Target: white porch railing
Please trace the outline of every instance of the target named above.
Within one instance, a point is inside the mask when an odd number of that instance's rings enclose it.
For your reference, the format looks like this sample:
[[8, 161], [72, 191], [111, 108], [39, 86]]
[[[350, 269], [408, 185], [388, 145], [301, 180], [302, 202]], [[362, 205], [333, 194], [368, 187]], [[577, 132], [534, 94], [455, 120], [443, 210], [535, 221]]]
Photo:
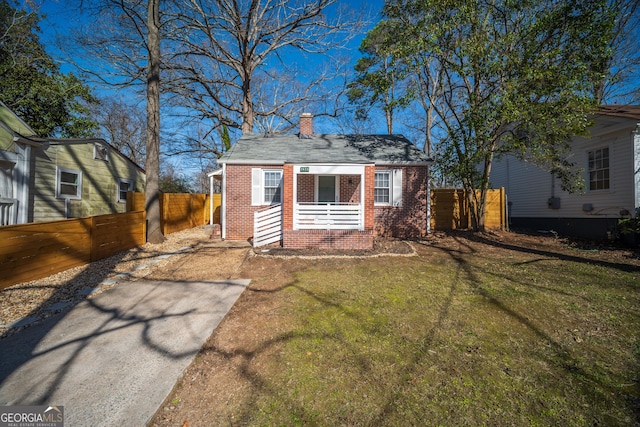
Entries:
[[0, 226], [13, 225], [17, 223], [18, 207], [18, 199], [0, 198]]
[[254, 212], [254, 225], [253, 246], [258, 247], [277, 242], [282, 239], [282, 205], [277, 205], [258, 211]]
[[295, 203], [294, 210], [293, 224], [294, 230], [309, 229], [322, 229], [326, 230], [339, 229], [347, 229], [360, 230], [364, 229], [364, 211], [361, 205], [357, 203]]

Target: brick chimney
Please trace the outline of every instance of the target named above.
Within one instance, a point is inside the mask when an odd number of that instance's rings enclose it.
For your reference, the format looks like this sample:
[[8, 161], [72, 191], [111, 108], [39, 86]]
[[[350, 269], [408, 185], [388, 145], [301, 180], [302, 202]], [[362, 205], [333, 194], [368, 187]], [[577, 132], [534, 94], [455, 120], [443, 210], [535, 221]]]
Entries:
[[310, 113], [302, 113], [300, 116], [300, 137], [307, 137], [313, 135], [313, 115]]

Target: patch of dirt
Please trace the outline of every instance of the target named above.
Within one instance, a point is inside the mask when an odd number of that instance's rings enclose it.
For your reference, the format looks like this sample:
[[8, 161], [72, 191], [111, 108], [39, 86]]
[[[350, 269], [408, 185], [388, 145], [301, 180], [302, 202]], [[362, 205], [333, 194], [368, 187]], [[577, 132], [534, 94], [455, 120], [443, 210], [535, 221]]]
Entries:
[[306, 249], [288, 249], [277, 246], [262, 248], [256, 248], [253, 250], [254, 254], [271, 257], [285, 256], [290, 257], [360, 257], [386, 255], [409, 255], [415, 253], [410, 244], [406, 241], [395, 239], [391, 239], [375, 238], [373, 249], [349, 250], [325, 249], [316, 249], [312, 248]]

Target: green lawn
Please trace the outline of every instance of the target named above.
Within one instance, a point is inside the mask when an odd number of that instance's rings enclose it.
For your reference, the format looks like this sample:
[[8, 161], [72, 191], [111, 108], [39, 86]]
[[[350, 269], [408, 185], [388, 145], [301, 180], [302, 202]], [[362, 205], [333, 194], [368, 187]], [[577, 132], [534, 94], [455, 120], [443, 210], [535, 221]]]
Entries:
[[339, 259], [305, 264], [279, 295], [280, 335], [274, 348], [260, 364], [261, 392], [245, 412], [245, 422], [252, 425], [444, 425], [542, 425], [636, 425], [640, 420], [640, 397], [638, 381], [640, 353], [640, 272], [624, 261], [597, 262], [597, 255], [560, 247], [562, 253], [490, 245], [461, 239], [460, 246], [437, 247], [417, 244], [419, 256], [360, 259]]

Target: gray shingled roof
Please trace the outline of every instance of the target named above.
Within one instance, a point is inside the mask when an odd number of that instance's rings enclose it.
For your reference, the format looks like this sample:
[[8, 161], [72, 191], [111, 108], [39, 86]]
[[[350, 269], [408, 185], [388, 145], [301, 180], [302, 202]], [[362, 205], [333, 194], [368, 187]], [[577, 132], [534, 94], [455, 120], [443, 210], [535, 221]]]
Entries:
[[297, 163], [343, 163], [408, 164], [425, 164], [429, 161], [427, 155], [410, 142], [407, 138], [401, 135], [315, 135], [301, 137], [289, 134], [265, 135], [252, 134], [242, 136], [218, 161], [219, 163], [236, 164], [274, 164]]

